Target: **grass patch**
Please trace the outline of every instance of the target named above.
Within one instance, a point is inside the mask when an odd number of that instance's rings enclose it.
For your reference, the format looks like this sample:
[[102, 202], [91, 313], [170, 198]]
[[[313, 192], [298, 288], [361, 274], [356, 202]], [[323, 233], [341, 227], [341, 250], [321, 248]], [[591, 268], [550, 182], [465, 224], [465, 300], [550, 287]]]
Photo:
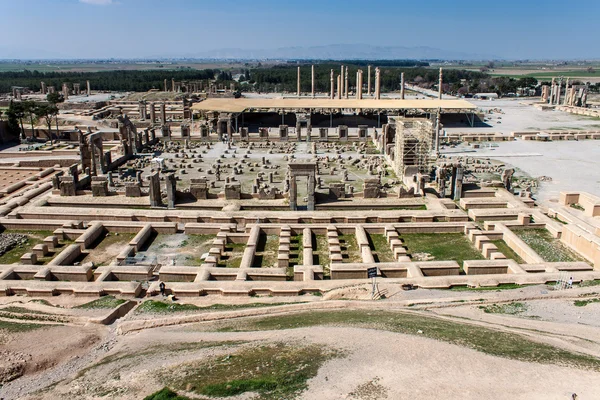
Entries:
[[20, 323], [5, 321], [0, 321], [0, 331], [5, 331], [11, 333], [25, 332], [45, 327], [49, 327], [53, 325], [40, 324], [30, 323]]
[[176, 312], [195, 311], [200, 308], [192, 304], [187, 304], [169, 303], [161, 301], [151, 300], [147, 300], [140, 305], [136, 308], [135, 313], [169, 313]]
[[170, 389], [167, 386], [159, 391], [152, 394], [144, 398], [144, 400], [190, 400], [190, 398], [189, 397], [181, 396], [174, 392]]
[[262, 346], [242, 349], [225, 357], [221, 356], [199, 362], [195, 362], [180, 366], [168, 373], [162, 373], [160, 379], [178, 390], [184, 390], [211, 397], [225, 397], [234, 396], [248, 392], [253, 392], [259, 394], [256, 398], [265, 400], [270, 399], [289, 399], [296, 398], [301, 392], [307, 388], [307, 381], [315, 376], [323, 363], [335, 356], [335, 352], [325, 349], [321, 346], [313, 345], [301, 346], [279, 343]]
[[353, 234], [339, 234], [338, 237], [340, 245], [342, 251], [343, 263], [362, 263], [362, 256], [359, 250], [355, 235]]
[[509, 290], [520, 289], [524, 287], [531, 286], [531, 285], [507, 284], [500, 284], [495, 287], [479, 287], [457, 286], [453, 286], [448, 290], [457, 291], [494, 291]]
[[583, 261], [583, 259], [570, 250], [557, 239], [553, 238], [551, 234], [545, 229], [514, 229], [513, 232], [535, 251], [545, 262], [568, 262]]
[[410, 234], [402, 234], [401, 238], [404, 242], [411, 257], [416, 253], [426, 253], [431, 255], [435, 260], [456, 261], [462, 269], [464, 260], [485, 260], [483, 256], [473, 245], [463, 233], [412, 233]]
[[352, 310], [354, 311], [317, 311], [292, 314], [223, 322], [211, 325], [216, 331], [255, 331], [278, 330], [327, 325], [332, 326], [348, 326], [383, 330], [414, 335], [418, 335], [466, 347], [495, 356], [529, 362], [563, 365], [600, 371], [600, 359], [587, 355], [575, 353], [530, 340], [526, 337], [516, 334], [497, 331], [482, 327], [430, 317], [419, 314], [385, 311]]
[[73, 307], [79, 309], [113, 309], [126, 302], [126, 300], [118, 299], [113, 296], [105, 296], [100, 298], [84, 304]]
[[394, 258], [393, 254], [384, 234], [368, 234], [369, 244], [372, 251], [374, 257], [377, 262], [392, 262], [396, 261]]
[[504, 240], [500, 239], [501, 240], [496, 240], [492, 241], [492, 245], [493, 243], [498, 249], [507, 259], [511, 259], [515, 261], [520, 264], [525, 264], [525, 262], [513, 249], [508, 246]]
[[582, 281], [579, 286], [582, 287], [600, 286], [600, 279], [596, 280]]
[[276, 267], [277, 265], [278, 258], [279, 236], [275, 235], [260, 235], [259, 241], [257, 247], [254, 258], [253, 266], [257, 267], [268, 268]]
[[224, 254], [221, 258], [218, 266], [226, 268], [240, 268], [241, 262], [246, 244], [244, 243], [227, 243]]
[[600, 298], [593, 298], [595, 299], [579, 300], [574, 301], [574, 305], [578, 307], [582, 307], [587, 306], [587, 305], [592, 303], [596, 303], [600, 302]]
[[581, 211], [585, 211], [584, 207], [583, 207], [580, 205], [576, 203], [572, 204], [570, 204], [570, 207]]
[[500, 314], [517, 315], [527, 311], [527, 307], [526, 304], [518, 302], [511, 302], [513, 303], [501, 304], [494, 304], [486, 306], [480, 306], [478, 307], [486, 313]]

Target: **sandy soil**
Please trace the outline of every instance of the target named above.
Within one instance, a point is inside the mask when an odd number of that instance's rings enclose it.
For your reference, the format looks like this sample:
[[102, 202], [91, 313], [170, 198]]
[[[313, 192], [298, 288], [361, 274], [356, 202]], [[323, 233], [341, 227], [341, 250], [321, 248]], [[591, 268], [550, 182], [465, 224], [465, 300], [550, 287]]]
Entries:
[[[240, 346], [258, 346], [270, 343], [316, 344], [326, 349], [340, 349], [340, 356], [325, 363], [299, 399], [394, 399], [439, 398], [442, 392], [445, 399], [568, 399], [574, 392], [582, 399], [595, 399], [600, 391], [600, 373], [562, 366], [517, 361], [488, 355], [474, 350], [417, 335], [408, 335], [379, 330], [329, 326], [260, 332], [205, 332], [214, 322], [166, 326], [121, 334], [117, 333], [120, 326], [138, 318], [178, 318], [181, 314], [138, 316], [131, 313], [111, 326], [68, 326], [48, 328], [10, 336], [0, 348], [0, 354], [10, 359], [24, 359], [27, 366], [24, 376], [0, 388], [2, 398], [51, 399], [91, 399], [104, 398], [139, 399], [162, 388], [165, 384], [158, 379], [159, 374], [174, 372], [184, 363], [232, 353]], [[435, 290], [403, 291], [393, 285], [382, 284], [381, 289], [388, 293], [388, 299], [377, 302], [359, 302], [355, 307], [405, 311], [514, 334], [570, 351], [600, 357], [600, 324], [597, 317], [600, 303], [591, 303], [582, 308], [573, 306], [574, 299], [593, 298], [599, 288], [591, 287], [552, 293], [546, 286], [533, 286], [515, 290], [462, 292]], [[326, 305], [328, 299], [364, 299], [366, 285], [354, 285], [323, 297], [231, 299], [231, 303], [304, 301]], [[516, 315], [485, 313], [479, 306], [508, 303], [515, 301], [527, 304], [526, 312]], [[207, 342], [242, 341], [234, 345], [177, 350], [178, 346]], [[193, 304], [202, 305], [230, 303], [229, 298], [209, 297], [193, 300]], [[242, 311], [215, 312], [215, 320], [239, 317]], [[23, 303], [48, 311], [51, 307]], [[250, 399], [253, 395], [247, 394], [231, 399]], [[268, 316], [271, 308], [256, 309]], [[102, 362], [108, 356], [117, 361]], [[78, 302], [63, 301], [64, 305], [72, 305]], [[60, 307], [62, 313], [71, 311]]]

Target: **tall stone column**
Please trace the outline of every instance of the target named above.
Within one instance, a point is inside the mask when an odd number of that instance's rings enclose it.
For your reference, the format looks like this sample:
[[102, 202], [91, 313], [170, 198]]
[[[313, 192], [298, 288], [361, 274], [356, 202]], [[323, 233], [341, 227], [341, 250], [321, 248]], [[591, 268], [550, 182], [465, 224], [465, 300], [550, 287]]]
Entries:
[[91, 90], [90, 81], [88, 80], [86, 81], [86, 85], [87, 95], [90, 96], [91, 94]]
[[565, 97], [563, 103], [563, 105], [567, 105], [569, 94], [569, 78], [566, 79], [565, 90]]
[[165, 125], [167, 124], [166, 111], [166, 105], [165, 103], [161, 103], [160, 105], [161, 121], [163, 125]]
[[176, 179], [175, 174], [171, 173], [166, 176], [166, 181], [165, 179], [166, 184], [167, 194], [168, 207], [169, 209], [173, 209], [175, 208], [176, 196], [176, 184], [177, 180]]
[[334, 71], [335, 70], [331, 69], [330, 76], [330, 87], [331, 85], [330, 92], [331, 90], [330, 97], [332, 99], [334, 99], [335, 95], [335, 90], [334, 75]]
[[337, 98], [340, 99], [342, 98], [342, 77], [343, 76], [339, 75], [337, 77]]
[[371, 96], [371, 65], [368, 65], [368, 77], [367, 94], [369, 96]]
[[149, 103], [150, 111], [150, 119], [153, 124], [156, 122], [156, 119], [155, 104], [152, 102]]
[[301, 82], [300, 71], [300, 67], [298, 67], [297, 70], [297, 97], [300, 98], [301, 94]]
[[380, 100], [380, 84], [381, 86], [380, 77], [380, 70], [378, 66], [375, 70], [375, 99]]
[[462, 196], [463, 178], [463, 169], [460, 165], [456, 167], [456, 169], [452, 171], [456, 173], [453, 177], [453, 181], [454, 185], [453, 190], [453, 199], [454, 201], [458, 201], [460, 200]]
[[558, 82], [556, 94], [556, 99], [555, 103], [556, 105], [560, 105], [560, 101], [562, 84], [562, 78], [558, 80]]
[[442, 100], [442, 94], [443, 76], [443, 70], [444, 69], [440, 68], [439, 73], [439, 82], [438, 95], [438, 99]]
[[172, 92], [175, 92], [175, 81], [173, 77], [171, 81], [172, 87]]
[[308, 188], [307, 193], [307, 211], [314, 211], [315, 209], [315, 175], [311, 174], [307, 176], [307, 184]]
[[405, 76], [403, 71], [401, 74], [401, 99], [405, 100]]
[[164, 79], [164, 92], [168, 92], [167, 79]]
[[41, 94], [46, 94], [47, 89], [46, 86], [45, 82], [42, 81], [41, 84]]
[[356, 99], [361, 100], [362, 98], [362, 76], [363, 72], [362, 70], [358, 70], [357, 73], [357, 77], [356, 82], [357, 80], [356, 91]]
[[311, 65], [311, 93], [313, 99], [315, 96], [315, 70], [314, 65]]
[[297, 184], [295, 175], [290, 177], [289, 196], [289, 200], [290, 208], [293, 212], [297, 210]]
[[160, 181], [159, 172], [155, 172], [149, 176], [149, 187], [150, 207], [158, 207], [162, 206], [161, 192], [160, 187]]
[[554, 104], [556, 93], [555, 95], [556, 89], [555, 78], [552, 78], [551, 87], [550, 99], [549, 104]]
[[349, 75], [348, 68], [347, 66], [345, 69], [345, 98], [348, 99], [349, 95], [349, 78], [348, 73]]

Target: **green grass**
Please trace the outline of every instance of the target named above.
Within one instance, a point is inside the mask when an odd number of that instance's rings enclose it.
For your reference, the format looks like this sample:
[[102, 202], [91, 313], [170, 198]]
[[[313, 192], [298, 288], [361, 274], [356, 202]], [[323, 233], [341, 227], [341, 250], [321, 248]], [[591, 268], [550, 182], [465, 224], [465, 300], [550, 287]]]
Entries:
[[239, 395], [248, 392], [252, 392], [259, 395], [253, 399], [295, 399], [301, 392], [307, 388], [307, 381], [317, 375], [319, 369], [324, 362], [334, 357], [337, 353], [317, 345], [293, 345], [280, 343], [257, 347], [245, 348], [225, 357], [221, 356], [184, 365], [177, 366], [176, 370], [161, 373], [160, 380], [177, 390], [185, 390], [201, 395], [213, 397], [227, 397]]
[[600, 298], [593, 298], [595, 299], [579, 300], [574, 301], [574, 305], [578, 307], [582, 307], [592, 303], [596, 303], [600, 302]]
[[384, 234], [368, 234], [369, 242], [373, 255], [378, 262], [392, 262], [396, 261], [394, 258], [393, 254]]
[[523, 303], [517, 302], [511, 302], [513, 303], [501, 304], [494, 304], [486, 306], [480, 306], [478, 307], [486, 313], [500, 314], [517, 315], [527, 311], [527, 305]]
[[244, 243], [227, 243], [224, 256], [222, 256], [218, 266], [226, 268], [238, 268], [240, 267], [243, 254], [246, 244]]
[[275, 235], [262, 235], [260, 239], [255, 253], [254, 262], [256, 267], [269, 268], [277, 266], [278, 254], [279, 240], [279, 236]]
[[353, 310], [355, 311], [317, 311], [223, 322], [211, 325], [213, 330], [234, 332], [279, 330], [318, 326], [347, 326], [382, 330], [406, 334], [419, 335], [472, 349], [495, 356], [523, 361], [572, 366], [578, 368], [600, 371], [600, 359], [587, 355], [575, 353], [530, 340], [526, 337], [517, 334], [497, 331], [482, 327], [430, 317], [419, 314], [385, 311]]
[[485, 260], [483, 256], [468, 239], [463, 233], [412, 233], [410, 234], [402, 234], [401, 237], [410, 255], [417, 253], [427, 253], [434, 257], [435, 260], [444, 261], [456, 261], [462, 269], [463, 260]]
[[456, 291], [491, 291], [510, 290], [519, 289], [531, 285], [508, 284], [501, 284], [495, 287], [478, 287], [456, 286], [452, 286], [449, 290]]
[[535, 251], [545, 262], [568, 262], [583, 261], [583, 259], [570, 250], [557, 239], [553, 238], [551, 234], [545, 229], [513, 229], [513, 232]]
[[45, 327], [49, 327], [53, 325], [29, 323], [20, 323], [5, 321], [0, 321], [0, 331], [6, 331], [10, 333], [26, 332], [29, 331]]
[[74, 307], [80, 309], [112, 309], [126, 302], [126, 300], [118, 299], [113, 296], [105, 296], [100, 298], [84, 304]]
[[290, 237], [290, 249], [289, 258], [290, 256], [289, 262], [291, 270], [293, 271], [293, 266], [298, 265], [303, 265], [303, 234], [298, 235]]
[[339, 234], [338, 237], [340, 245], [342, 251], [343, 263], [362, 263], [362, 255], [359, 250], [355, 235], [353, 234]]
[[186, 311], [230, 311], [234, 310], [259, 308], [305, 303], [305, 302], [286, 303], [282, 302], [272, 303], [259, 303], [237, 304], [214, 304], [209, 306], [201, 307], [190, 304], [173, 304], [160, 301], [148, 300], [145, 302], [136, 309], [136, 313], [162, 313]]
[[496, 240], [492, 241], [492, 245], [493, 243], [498, 249], [507, 259], [511, 259], [515, 261], [520, 264], [525, 264], [525, 262], [513, 249], [508, 246], [504, 240], [500, 239], [501, 240]]
[[140, 305], [136, 308], [135, 313], [169, 313], [176, 312], [195, 311], [200, 308], [196, 306], [191, 304], [186, 304], [170, 303], [161, 301], [151, 300], [147, 300]]
[[170, 389], [167, 386], [159, 391], [152, 394], [144, 398], [144, 400], [191, 400], [189, 397], [181, 396], [174, 392]]
[[579, 286], [582, 287], [600, 286], [600, 279], [596, 280], [582, 281]]
[[576, 209], [581, 211], [585, 211], [584, 207], [580, 206], [581, 205], [574, 203], [576, 204], [570, 204], [570, 206], [571, 208]]

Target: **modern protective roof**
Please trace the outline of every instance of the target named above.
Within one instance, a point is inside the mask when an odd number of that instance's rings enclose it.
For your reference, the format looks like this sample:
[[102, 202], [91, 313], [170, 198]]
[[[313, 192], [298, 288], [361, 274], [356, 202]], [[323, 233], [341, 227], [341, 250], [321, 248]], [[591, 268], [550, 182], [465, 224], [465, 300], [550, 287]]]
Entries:
[[291, 99], [275, 99], [245, 98], [235, 99], [231, 98], [223, 99], [213, 98], [192, 105], [193, 110], [237, 113], [264, 110], [310, 109], [314, 110], [345, 109], [399, 110], [404, 109], [437, 109], [458, 111], [463, 110], [474, 110], [478, 107], [465, 100], [460, 99], [452, 100], [427, 99], [417, 100], [387, 99], [383, 100], [367, 99], [360, 100], [354, 99], [315, 99], [311, 98]]

